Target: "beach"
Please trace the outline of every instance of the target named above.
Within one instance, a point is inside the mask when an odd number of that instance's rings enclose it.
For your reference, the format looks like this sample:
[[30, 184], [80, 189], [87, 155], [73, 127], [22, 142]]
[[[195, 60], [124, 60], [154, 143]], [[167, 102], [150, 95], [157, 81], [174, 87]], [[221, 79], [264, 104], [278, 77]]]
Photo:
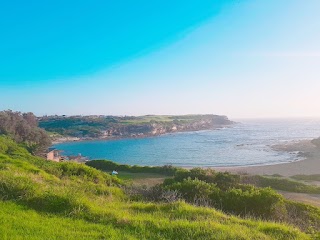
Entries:
[[295, 141], [277, 145], [272, 146], [272, 149], [277, 151], [296, 152], [300, 156], [304, 158], [304, 160], [297, 161], [288, 163], [277, 164], [273, 165], [249, 166], [237, 167], [215, 167], [214, 169], [218, 171], [227, 171], [235, 173], [242, 173], [264, 175], [268, 175], [279, 174], [283, 176], [290, 176], [302, 174], [305, 175], [320, 174], [320, 147], [312, 143], [312, 140], [302, 140], [300, 141]]
[[284, 164], [289, 163], [306, 159], [306, 154], [309, 150], [305, 145], [313, 147], [307, 140], [304, 145], [302, 139], [310, 140], [320, 135], [320, 120], [314, 121], [302, 119], [300, 120], [260, 120], [244, 121], [240, 124], [236, 124], [230, 128], [225, 128], [217, 130], [196, 131], [161, 135], [156, 137], [134, 138], [85, 141], [66, 142], [54, 145], [55, 148], [62, 150], [65, 155], [77, 155], [80, 153], [91, 160], [102, 159], [107, 159], [119, 163], [131, 165], [150, 166], [157, 166], [170, 165], [185, 168], [201, 167], [202, 168], [227, 168], [229, 171], [231, 168], [242, 169], [250, 169], [254, 166], [265, 166], [277, 164], [277, 168], [282, 164]]

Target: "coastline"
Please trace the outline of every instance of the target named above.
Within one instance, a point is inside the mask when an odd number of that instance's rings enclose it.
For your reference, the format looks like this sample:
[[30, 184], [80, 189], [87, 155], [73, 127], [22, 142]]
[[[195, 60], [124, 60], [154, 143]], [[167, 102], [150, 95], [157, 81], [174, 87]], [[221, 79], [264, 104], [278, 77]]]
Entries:
[[[315, 144], [314, 141], [320, 141], [320, 140], [305, 140], [291, 141], [271, 146], [274, 151], [292, 153], [301, 159], [290, 162], [280, 163], [274, 163], [262, 165], [231, 166], [177, 166], [182, 168], [189, 169], [196, 167], [206, 168], [210, 168], [219, 171], [225, 171], [233, 173], [244, 173], [252, 175], [270, 175], [277, 174], [288, 177], [289, 176], [303, 174], [303, 175], [320, 174], [320, 144]], [[117, 136], [105, 138], [79, 139], [70, 141], [70, 137], [67, 141], [54, 142], [53, 145], [56, 145], [60, 143], [85, 142], [86, 141], [108, 141], [124, 139], [133, 139], [150, 138], [173, 134], [176, 134], [188, 132], [192, 132], [205, 131], [210, 129], [202, 129], [201, 130], [189, 131], [184, 131], [168, 132], [161, 134], [154, 135], [132, 136]], [[218, 130], [222, 129], [226, 127], [233, 127], [229, 125], [230, 126], [222, 126], [216, 127], [209, 130]]]
[[249, 166], [223, 167], [210, 167], [217, 171], [225, 171], [233, 173], [244, 173], [252, 175], [270, 175], [277, 174], [288, 177], [289, 176], [303, 174], [303, 175], [320, 174], [320, 146], [317, 146], [312, 143], [313, 140], [301, 140], [297, 142], [291, 142], [283, 144], [274, 145], [272, 148], [277, 151], [293, 152], [297, 152], [299, 156], [303, 157], [304, 159], [292, 162], [275, 164], [271, 165]]
[[238, 124], [236, 123], [229, 125], [218, 125], [213, 127], [209, 129], [205, 128], [206, 129], [188, 130], [184, 130], [168, 132], [158, 134], [154, 134], [134, 135], [110, 136], [106, 137], [92, 138], [87, 138], [71, 137], [69, 136], [60, 138], [56, 140], [52, 140], [52, 146], [59, 144], [65, 143], [80, 142], [102, 141], [122, 140], [123, 139], [139, 139], [156, 137], [168, 135], [173, 134], [185, 133], [192, 132], [208, 131], [213, 130], [218, 130], [231, 127], [235, 124]]

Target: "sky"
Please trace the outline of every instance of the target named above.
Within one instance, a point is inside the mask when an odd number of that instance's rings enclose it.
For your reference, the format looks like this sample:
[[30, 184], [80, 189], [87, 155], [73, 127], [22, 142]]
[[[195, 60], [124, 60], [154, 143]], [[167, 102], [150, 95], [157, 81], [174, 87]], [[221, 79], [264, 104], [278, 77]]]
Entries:
[[67, 1], [21, 1], [0, 1], [0, 110], [9, 109], [26, 112], [31, 111], [38, 115], [64, 114], [69, 115], [81, 114], [128, 115], [163, 114], [217, 114], [226, 115], [231, 118], [277, 118], [300, 117], [320, 117], [320, 0], [298, 0], [195, 0], [149, 1], [145, 0], [127, 1], [122, 0], [98, 1], [71, 0]]

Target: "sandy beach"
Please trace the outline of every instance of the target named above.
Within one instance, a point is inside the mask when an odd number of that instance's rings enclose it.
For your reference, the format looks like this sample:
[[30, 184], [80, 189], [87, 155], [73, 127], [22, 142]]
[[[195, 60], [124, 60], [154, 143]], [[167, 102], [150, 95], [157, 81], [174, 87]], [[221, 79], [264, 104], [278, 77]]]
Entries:
[[320, 174], [320, 147], [318, 144], [317, 146], [310, 140], [302, 140], [297, 142], [291, 142], [284, 144], [272, 146], [274, 150], [278, 151], [299, 152], [299, 155], [305, 158], [304, 160], [288, 163], [278, 164], [274, 165], [256, 166], [232, 167], [217, 167], [213, 169], [220, 171], [227, 171], [237, 173], [244, 173], [253, 174], [266, 175], [279, 174], [283, 176], [289, 176], [301, 174], [307, 175], [316, 174]]

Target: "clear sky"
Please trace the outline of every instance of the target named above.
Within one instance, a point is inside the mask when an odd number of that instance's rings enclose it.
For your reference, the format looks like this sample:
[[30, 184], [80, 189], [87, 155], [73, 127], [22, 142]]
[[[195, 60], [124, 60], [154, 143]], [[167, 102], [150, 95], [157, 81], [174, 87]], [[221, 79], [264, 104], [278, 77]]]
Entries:
[[212, 113], [227, 115], [231, 118], [296, 117], [320, 117], [320, 0], [200, 0], [175, 0], [169, 1], [157, 0], [149, 1], [145, 0], [127, 1], [120, 0], [100, 1], [69, 0], [43, 1], [12, 1], [0, 1], [0, 110], [9, 109], [23, 111], [32, 111], [38, 115], [49, 114], [105, 114], [126, 115]]

